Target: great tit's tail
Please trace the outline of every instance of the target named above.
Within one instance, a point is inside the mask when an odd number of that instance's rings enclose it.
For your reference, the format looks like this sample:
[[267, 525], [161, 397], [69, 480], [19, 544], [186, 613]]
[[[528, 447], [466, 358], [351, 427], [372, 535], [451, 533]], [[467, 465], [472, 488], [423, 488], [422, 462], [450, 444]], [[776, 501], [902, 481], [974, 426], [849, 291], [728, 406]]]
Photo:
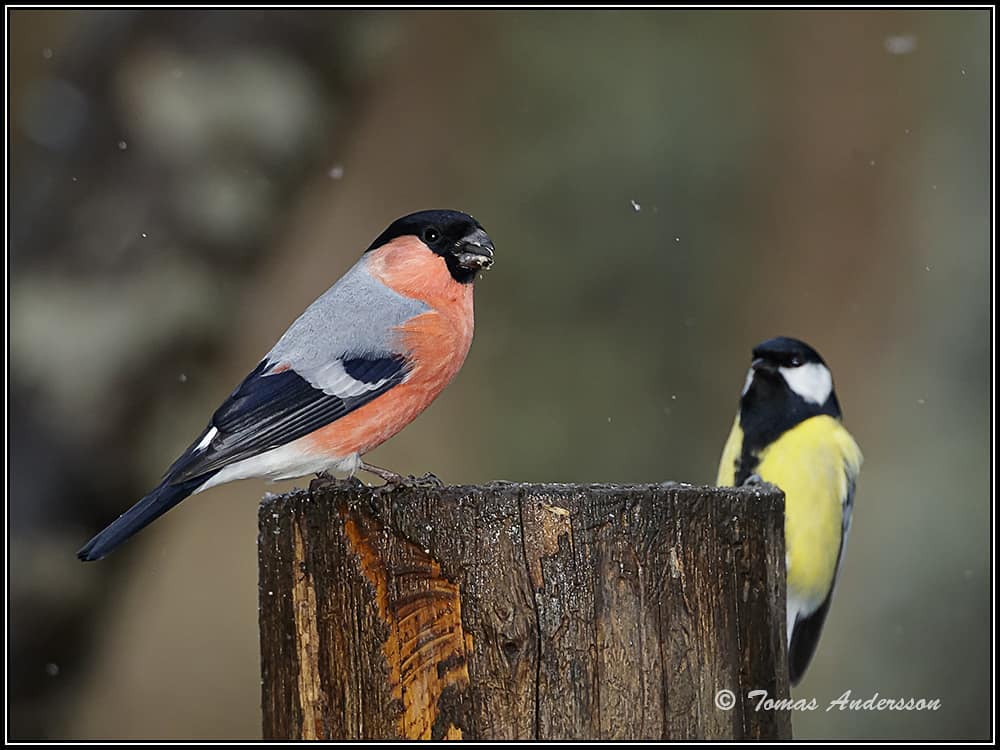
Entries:
[[819, 608], [809, 615], [797, 620], [794, 625], [790, 637], [788, 653], [789, 676], [791, 686], [796, 685], [802, 678], [812, 658], [817, 646], [822, 628], [829, 609], [831, 597], [829, 593], [826, 599]]

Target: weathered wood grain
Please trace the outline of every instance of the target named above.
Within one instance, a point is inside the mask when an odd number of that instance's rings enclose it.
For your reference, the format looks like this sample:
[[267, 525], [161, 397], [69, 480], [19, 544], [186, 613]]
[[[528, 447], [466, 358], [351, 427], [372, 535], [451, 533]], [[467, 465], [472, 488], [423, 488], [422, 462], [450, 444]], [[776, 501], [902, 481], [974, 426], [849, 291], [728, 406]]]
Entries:
[[[342, 483], [268, 499], [260, 510], [260, 603], [264, 737], [268, 738], [579, 739], [788, 738], [791, 734], [788, 711], [756, 711], [746, 693], [762, 688], [775, 698], [788, 698], [784, 626], [783, 497], [775, 488], [711, 488], [682, 485], [529, 485], [502, 483], [470, 487], [378, 489]], [[732, 690], [736, 705], [729, 711], [716, 707], [716, 694], [720, 689]]]

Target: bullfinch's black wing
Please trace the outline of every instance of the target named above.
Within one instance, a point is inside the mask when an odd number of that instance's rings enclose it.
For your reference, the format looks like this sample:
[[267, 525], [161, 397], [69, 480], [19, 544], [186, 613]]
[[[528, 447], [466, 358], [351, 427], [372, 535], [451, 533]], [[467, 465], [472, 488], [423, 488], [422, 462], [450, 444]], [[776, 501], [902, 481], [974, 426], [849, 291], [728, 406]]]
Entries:
[[286, 444], [323, 427], [370, 402], [401, 382], [408, 372], [408, 363], [402, 355], [386, 353], [340, 358], [336, 378], [325, 388], [314, 385], [291, 368], [275, 371], [274, 365], [265, 360], [252, 372], [215, 413], [206, 431], [168, 470], [167, 478], [172, 484], [181, 483]]

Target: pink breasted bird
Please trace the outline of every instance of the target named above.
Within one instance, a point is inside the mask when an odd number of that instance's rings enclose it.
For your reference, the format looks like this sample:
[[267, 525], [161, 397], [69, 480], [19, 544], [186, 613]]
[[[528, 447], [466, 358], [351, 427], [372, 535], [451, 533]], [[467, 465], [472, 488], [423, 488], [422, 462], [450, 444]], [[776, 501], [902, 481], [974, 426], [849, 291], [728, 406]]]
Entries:
[[99, 560], [190, 495], [233, 480], [255, 477], [277, 480], [330, 471], [353, 473], [362, 468], [392, 482], [400, 476], [365, 463], [361, 457], [403, 429], [434, 400], [461, 368], [470, 347], [474, 329], [473, 283], [479, 271], [492, 265], [495, 247], [475, 218], [457, 211], [433, 210], [410, 214], [392, 223], [340, 280], [308, 307], [212, 417], [204, 431], [167, 471], [160, 485], [87, 543], [77, 554], [82, 561]]

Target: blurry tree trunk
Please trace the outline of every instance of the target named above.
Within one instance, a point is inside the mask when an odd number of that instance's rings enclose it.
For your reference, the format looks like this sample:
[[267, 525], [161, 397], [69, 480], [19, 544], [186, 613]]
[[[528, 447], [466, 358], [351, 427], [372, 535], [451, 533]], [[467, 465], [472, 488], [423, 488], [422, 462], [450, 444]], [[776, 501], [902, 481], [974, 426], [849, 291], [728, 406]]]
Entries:
[[[773, 698], [788, 698], [784, 627], [783, 500], [779, 490], [720, 489], [673, 485], [527, 485], [506, 483], [436, 489], [398, 489], [390, 493], [342, 483], [275, 497], [260, 508], [260, 608], [264, 738], [463, 738], [467, 739], [788, 738], [791, 733], [788, 711], [757, 711], [747, 692], [762, 688]], [[730, 711], [716, 706], [719, 690], [733, 691]]]

